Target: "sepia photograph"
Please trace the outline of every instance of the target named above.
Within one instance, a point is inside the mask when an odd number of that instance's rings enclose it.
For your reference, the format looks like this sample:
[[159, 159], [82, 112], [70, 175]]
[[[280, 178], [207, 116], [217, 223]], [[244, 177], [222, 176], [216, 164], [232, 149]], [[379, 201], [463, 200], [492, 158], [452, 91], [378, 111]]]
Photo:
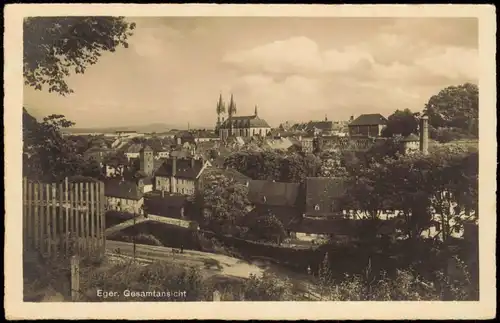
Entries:
[[[15, 23], [4, 22], [12, 34], [12, 65], [6, 64], [6, 75], [14, 81], [5, 84], [7, 118], [17, 119], [6, 129], [6, 192], [8, 227], [13, 229], [5, 240], [20, 263], [5, 273], [17, 277], [15, 306], [35, 316], [46, 306], [89, 306], [83, 317], [98, 318], [97, 307], [119, 314], [136, 307], [161, 305], [154, 317], [172, 318], [175, 304], [182, 303], [185, 319], [200, 306], [214, 318], [232, 318], [241, 303], [253, 306], [233, 318], [244, 319], [264, 318], [269, 302], [278, 303], [272, 318], [290, 318], [296, 305], [303, 309], [300, 318], [314, 319], [315, 306], [351, 309], [342, 318], [377, 318], [365, 305], [436, 304], [435, 311], [441, 306], [473, 307], [472, 317], [495, 316], [496, 143], [494, 6], [457, 6], [457, 14], [443, 7], [406, 6], [399, 11], [376, 11], [348, 8], [335, 14], [326, 9], [345, 6], [315, 6], [317, 14], [280, 14], [278, 9], [259, 14], [259, 5], [200, 5], [199, 13], [188, 5], [138, 5], [136, 11], [127, 5], [103, 7], [92, 13], [92, 5], [78, 5], [90, 12], [72, 10], [73, 5], [26, 7], [14, 5], [9, 13]], [[135, 318], [151, 319], [146, 310], [135, 310]]]

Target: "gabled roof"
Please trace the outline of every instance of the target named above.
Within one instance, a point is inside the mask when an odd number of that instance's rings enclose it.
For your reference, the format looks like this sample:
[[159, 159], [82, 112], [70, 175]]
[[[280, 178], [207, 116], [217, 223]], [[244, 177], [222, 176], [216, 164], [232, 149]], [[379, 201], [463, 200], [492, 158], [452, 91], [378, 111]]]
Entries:
[[257, 204], [273, 206], [296, 206], [297, 200], [299, 196], [300, 188], [300, 184], [296, 183], [275, 182], [263, 180], [252, 180], [249, 184], [249, 199], [252, 203]]
[[[176, 168], [176, 173], [175, 177], [182, 178], [192, 179], [196, 179], [203, 167], [203, 161], [200, 159], [194, 159], [194, 167], [192, 167], [192, 158], [178, 158], [175, 160]], [[155, 176], [167, 177], [171, 177], [172, 175], [174, 160], [171, 158], [169, 158], [159, 167], [155, 173]]]
[[[327, 213], [332, 212], [332, 205], [345, 194], [346, 188], [346, 180], [342, 178], [322, 177], [308, 177], [306, 180], [306, 213]], [[319, 210], [315, 210], [315, 205], [319, 205]]]
[[253, 116], [234, 116], [225, 120], [222, 124], [220, 128], [225, 129], [229, 128], [232, 123], [233, 128], [270, 128], [270, 127], [267, 122], [263, 119], [262, 119], [255, 115], [251, 115]]
[[151, 152], [154, 150], [148, 145], [147, 145], [143, 147], [142, 147], [139, 152], [143, 152], [144, 151], [149, 152], [147, 151]]
[[140, 200], [143, 196], [143, 194], [136, 182], [128, 181], [124, 181], [115, 179], [111, 179], [104, 182], [105, 186], [105, 196], [109, 197], [113, 197], [132, 200]]
[[333, 122], [331, 121], [310, 121], [307, 125], [306, 129], [309, 130], [311, 130], [315, 128], [323, 131], [327, 131], [332, 130], [333, 126]]
[[349, 126], [353, 126], [372, 125], [386, 125], [387, 123], [387, 119], [383, 116], [382, 115], [377, 113], [378, 114], [363, 114], [361, 115], [350, 123]]

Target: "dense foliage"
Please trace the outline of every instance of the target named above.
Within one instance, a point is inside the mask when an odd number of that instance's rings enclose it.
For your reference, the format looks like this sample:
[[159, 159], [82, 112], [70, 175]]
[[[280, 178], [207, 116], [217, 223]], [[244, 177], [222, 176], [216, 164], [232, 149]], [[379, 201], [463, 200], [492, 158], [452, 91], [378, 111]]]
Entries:
[[411, 134], [418, 134], [419, 123], [418, 118], [420, 114], [411, 112], [408, 108], [404, 110], [396, 110], [393, 114], [388, 117], [387, 125], [385, 127], [382, 131], [382, 136], [387, 137], [391, 137], [395, 135], [401, 135], [405, 137]]
[[91, 65], [95, 64], [104, 51], [114, 52], [118, 46], [128, 47], [127, 38], [132, 35], [131, 31], [135, 28], [135, 24], [126, 22], [124, 17], [106, 17], [31, 17], [24, 19], [23, 28], [23, 73], [25, 84], [41, 90], [45, 87], [51, 92], [56, 92], [62, 95], [66, 95], [73, 92], [67, 84], [66, 79], [73, 71], [78, 74], [83, 73]]
[[61, 129], [73, 126], [72, 122], [67, 120], [61, 115], [52, 115], [45, 117], [40, 123], [23, 108], [23, 175], [33, 180], [48, 181], [53, 181], [60, 180], [68, 176], [80, 175], [100, 178], [103, 174], [102, 170], [97, 162], [91, 160], [85, 159], [81, 153], [81, 143], [69, 140], [63, 137], [61, 133]]
[[232, 154], [226, 158], [224, 165], [235, 169], [247, 176], [255, 180], [273, 180], [283, 182], [302, 182], [307, 176], [315, 176], [319, 171], [321, 164], [321, 160], [317, 157], [311, 154], [305, 155], [297, 153], [290, 153], [275, 151], [240, 151]]

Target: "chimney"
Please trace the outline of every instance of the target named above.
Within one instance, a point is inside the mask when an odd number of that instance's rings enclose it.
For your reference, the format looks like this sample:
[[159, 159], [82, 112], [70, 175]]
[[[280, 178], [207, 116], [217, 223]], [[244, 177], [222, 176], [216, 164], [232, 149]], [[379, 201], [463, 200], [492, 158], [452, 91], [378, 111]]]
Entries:
[[429, 116], [423, 115], [420, 120], [420, 151], [424, 154], [428, 154], [428, 139], [429, 141], [428, 134], [428, 117]]

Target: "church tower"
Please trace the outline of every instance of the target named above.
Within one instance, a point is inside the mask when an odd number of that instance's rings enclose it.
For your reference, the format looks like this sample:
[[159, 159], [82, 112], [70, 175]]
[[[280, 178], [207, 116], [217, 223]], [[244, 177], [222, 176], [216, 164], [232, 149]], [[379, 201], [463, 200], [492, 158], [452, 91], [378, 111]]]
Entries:
[[257, 106], [255, 106], [255, 109], [254, 114], [256, 118], [258, 115]]
[[152, 176], [153, 172], [154, 164], [153, 152], [152, 148], [146, 145], [146, 146], [141, 149], [140, 152], [140, 171], [149, 176], [147, 177]]

